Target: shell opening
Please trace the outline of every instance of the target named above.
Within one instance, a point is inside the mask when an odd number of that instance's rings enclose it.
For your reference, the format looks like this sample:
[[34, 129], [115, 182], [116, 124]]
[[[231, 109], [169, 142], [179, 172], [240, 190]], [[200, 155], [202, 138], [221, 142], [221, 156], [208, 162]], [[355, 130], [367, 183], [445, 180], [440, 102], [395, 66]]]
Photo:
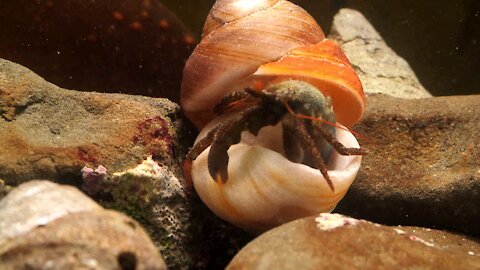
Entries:
[[[274, 126], [266, 126], [262, 128], [256, 136], [246, 130], [241, 133], [241, 140], [240, 144], [251, 146], [261, 147], [270, 150], [279, 154], [290, 162], [309, 167], [306, 165], [311, 161], [305, 160], [306, 156], [303, 149], [298, 142], [293, 142], [292, 146], [296, 147], [295, 151], [296, 155], [291, 155], [287, 158], [283, 143], [282, 123], [281, 122]], [[353, 134], [341, 125], [336, 128], [336, 136], [338, 141], [342, 143], [346, 147], [354, 147], [359, 148], [359, 145]], [[209, 131], [219, 124], [225, 121], [229, 118], [233, 117], [233, 114], [225, 114], [218, 117], [205, 126], [201, 131], [195, 142], [195, 143], [207, 135]], [[333, 150], [330, 158], [326, 161], [328, 170], [335, 170], [339, 163], [335, 160], [340, 158], [338, 157], [343, 157], [347, 158], [349, 156], [343, 156]], [[319, 169], [308, 167], [314, 170], [318, 170]]]
[[[242, 132], [241, 143], [231, 146], [228, 152], [230, 158], [228, 166], [229, 180], [221, 185], [214, 181], [209, 174], [207, 167], [209, 148], [202, 152], [192, 164], [192, 178], [195, 189], [204, 203], [214, 212], [223, 219], [248, 231], [260, 232], [289, 221], [303, 217], [331, 211], [343, 197], [352, 183], [359, 169], [362, 156], [342, 156], [334, 151], [328, 163], [329, 175], [335, 186], [335, 192], [332, 192], [319, 170], [308, 166], [290, 161], [283, 156], [281, 125], [263, 127], [256, 137], [247, 132]], [[337, 128], [337, 140], [347, 147], [359, 147], [358, 142], [350, 132]], [[204, 136], [227, 116], [223, 116], [216, 119], [204, 128], [200, 134], [199, 139]]]

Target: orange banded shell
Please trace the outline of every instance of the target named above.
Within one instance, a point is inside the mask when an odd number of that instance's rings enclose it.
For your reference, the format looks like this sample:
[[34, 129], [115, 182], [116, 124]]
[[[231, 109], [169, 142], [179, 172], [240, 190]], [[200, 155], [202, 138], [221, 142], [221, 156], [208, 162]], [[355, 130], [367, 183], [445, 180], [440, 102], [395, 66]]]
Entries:
[[187, 61], [184, 71], [181, 93], [181, 104], [186, 114], [198, 128], [202, 128], [215, 117], [212, 110], [222, 97], [231, 92], [241, 90], [247, 87], [265, 86], [270, 83], [291, 79], [299, 79], [311, 83], [326, 95], [331, 97], [338, 122], [348, 127], [352, 125], [362, 117], [365, 105], [365, 100], [362, 86], [350, 63], [337, 44], [325, 39], [323, 32], [314, 19], [303, 9], [289, 1], [279, 0], [250, 1], [242, 0], [221, 0], [216, 2], [207, 19], [201, 41]]
[[298, 48], [290, 51], [278, 61], [261, 65], [254, 75], [255, 81], [260, 83], [262, 86], [269, 83], [290, 79], [302, 80], [313, 85], [325, 95], [331, 97], [337, 121], [343, 125], [349, 127], [359, 121], [363, 115], [365, 108], [365, 97], [361, 83], [350, 63], [337, 44], [332, 41], [326, 39], [321, 42], [314, 45]]

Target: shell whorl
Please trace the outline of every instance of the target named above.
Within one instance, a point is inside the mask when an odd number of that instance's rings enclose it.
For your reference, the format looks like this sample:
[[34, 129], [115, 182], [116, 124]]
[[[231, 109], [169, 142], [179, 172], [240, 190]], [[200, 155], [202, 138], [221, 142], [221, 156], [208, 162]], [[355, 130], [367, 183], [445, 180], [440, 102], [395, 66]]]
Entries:
[[240, 90], [250, 85], [252, 81], [251, 75], [263, 64], [273, 62], [279, 59], [292, 49], [318, 43], [325, 38], [323, 32], [316, 22], [304, 9], [287, 1], [252, 1], [260, 4], [245, 10], [234, 6], [238, 1], [224, 0], [217, 1], [209, 15], [206, 23], [203, 38], [187, 61], [184, 71], [181, 93], [181, 104], [186, 114], [199, 129], [214, 118], [212, 107], [227, 93]]

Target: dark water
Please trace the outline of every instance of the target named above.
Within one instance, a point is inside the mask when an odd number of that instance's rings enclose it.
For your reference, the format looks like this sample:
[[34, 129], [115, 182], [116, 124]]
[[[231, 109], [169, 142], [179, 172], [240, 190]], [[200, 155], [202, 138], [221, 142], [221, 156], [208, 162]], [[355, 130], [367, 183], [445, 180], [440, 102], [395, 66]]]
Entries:
[[[343, 0], [331, 1], [309, 0], [291, 1], [300, 5], [312, 14], [319, 22], [325, 32], [329, 31], [331, 22], [334, 15], [339, 9], [344, 7], [356, 9], [363, 13], [382, 36], [390, 47], [409, 62], [424, 86], [434, 95], [451, 95], [474, 94], [480, 94], [480, 0], [459, 0], [451, 1], [445, 0], [433, 1], [401, 0], [386, 1], [374, 0]], [[205, 18], [214, 0], [167, 0], [163, 2], [171, 9], [198, 35], [201, 31]]]
[[[215, 0], [18, 0], [12, 1], [0, 0], [0, 57], [24, 65], [54, 84], [68, 89], [107, 91], [165, 97], [178, 102], [183, 64], [196, 43], [189, 31], [198, 38], [205, 19]], [[316, 18], [327, 34], [330, 28], [333, 16], [343, 7], [356, 9], [364, 14], [393, 50], [408, 61], [425, 87], [434, 95], [480, 94], [480, 4], [480, 0], [441, 0], [437, 1], [397, 0], [384, 1], [376, 0], [293, 0]]]

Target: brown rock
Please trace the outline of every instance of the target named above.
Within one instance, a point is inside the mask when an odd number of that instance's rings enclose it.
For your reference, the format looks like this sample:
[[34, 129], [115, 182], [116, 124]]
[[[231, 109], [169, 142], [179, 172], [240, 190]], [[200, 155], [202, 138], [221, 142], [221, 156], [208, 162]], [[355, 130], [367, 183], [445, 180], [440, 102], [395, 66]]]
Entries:
[[71, 187], [62, 186], [46, 181], [31, 181], [20, 186], [8, 194], [0, 203], [0, 222], [2, 230], [0, 236], [0, 264], [3, 269], [133, 269], [166, 269], [165, 263], [151, 241], [138, 223], [120, 213], [103, 209], [77, 190]]
[[465, 235], [456, 234], [444, 231], [420, 227], [402, 226], [398, 226], [397, 232], [403, 231], [409, 234], [412, 234], [421, 239], [427, 242], [429, 242], [442, 247], [448, 250], [455, 250], [468, 255], [480, 257], [480, 242], [478, 238], [472, 238], [464, 236]]
[[80, 187], [104, 206], [126, 213], [143, 224], [157, 247], [161, 250], [168, 267], [174, 269], [209, 268], [224, 267], [236, 251], [235, 246], [250, 239], [246, 234], [221, 221], [194, 196], [189, 196], [183, 184], [183, 175], [179, 165], [185, 155], [186, 147], [191, 145], [190, 130], [179, 113], [179, 107], [167, 100], [115, 94], [88, 93], [62, 89], [47, 82], [27, 69], [5, 60], [0, 61], [0, 198], [14, 186], [31, 179], [47, 179]]
[[0, 158], [0, 178], [4, 179], [8, 185], [15, 185], [30, 179], [41, 178], [59, 181], [67, 179], [77, 184], [81, 183], [81, 170], [84, 166], [95, 167], [102, 165], [110, 172], [121, 171], [137, 165], [151, 154], [157, 162], [169, 166], [175, 173], [180, 174], [179, 161], [175, 157], [182, 157], [186, 149], [178, 142], [184, 122], [180, 116], [179, 106], [166, 100], [116, 94], [88, 93], [62, 89], [47, 82], [29, 70], [25, 68], [8, 61], [0, 60]]
[[[190, 229], [188, 200], [180, 183], [183, 179], [180, 164], [185, 152], [185, 146], [180, 143], [179, 134], [184, 128], [178, 105], [166, 100], [116, 94], [88, 93], [62, 89], [47, 82], [32, 72], [18, 65], [2, 60], [0, 64], [0, 104], [1, 108], [0, 129], [0, 178], [4, 179], [6, 185], [14, 186], [31, 179], [46, 179], [57, 182], [71, 184], [80, 187], [101, 202], [104, 206], [125, 212], [139, 220], [146, 221], [148, 232], [157, 232], [154, 238], [157, 245], [162, 248], [170, 264], [175, 257], [175, 263], [182, 263], [179, 257], [190, 262], [183, 239], [188, 237], [184, 233]], [[118, 177], [110, 181], [114, 173], [126, 171], [142, 163], [149, 155], [154, 157], [153, 163], [162, 171], [158, 175], [132, 185], [129, 178]], [[174, 183], [175, 189], [168, 190], [170, 196], [162, 196], [157, 191], [168, 183]], [[150, 198], [156, 195], [155, 200], [141, 200], [145, 197]], [[128, 196], [139, 201], [125, 199]]]
[[478, 236], [480, 235], [480, 106], [480, 95], [441, 97], [413, 100], [399, 99], [381, 95], [368, 98], [366, 114], [362, 122], [353, 128], [369, 139], [363, 141], [362, 145], [372, 153], [364, 157], [358, 176], [346, 196], [335, 210], [355, 217], [363, 218], [384, 224], [395, 225], [399, 224], [448, 229]]
[[232, 260], [226, 269], [394, 269], [475, 269], [480, 267], [480, 243], [476, 240], [465, 239], [461, 240], [460, 237], [449, 233], [432, 230], [428, 233], [441, 235], [446, 239], [439, 241], [431, 237], [403, 231], [403, 228], [383, 226], [362, 220], [358, 220], [337, 214], [321, 214], [320, 216], [301, 219], [283, 225], [261, 235], [244, 247]]
[[406, 61], [395, 53], [385, 42], [374, 28], [360, 12], [350, 9], [341, 9], [334, 18], [331, 31], [329, 38], [333, 39], [340, 44], [359, 76], [364, 88], [366, 94], [382, 93], [401, 98], [419, 98], [432, 96], [419, 82], [415, 74]]
[[21, 0], [17, 1], [0, 1], [0, 25], [5, 26], [0, 28], [0, 57], [24, 65], [59, 86], [70, 89], [121, 92], [168, 98], [178, 102], [183, 65], [193, 48], [195, 41], [193, 37], [180, 21], [158, 1], [138, 1], [134, 0], [118, 1], [112, 0], [94, 1], [72, 0], [59, 1], [45, 0], [32, 1]]

